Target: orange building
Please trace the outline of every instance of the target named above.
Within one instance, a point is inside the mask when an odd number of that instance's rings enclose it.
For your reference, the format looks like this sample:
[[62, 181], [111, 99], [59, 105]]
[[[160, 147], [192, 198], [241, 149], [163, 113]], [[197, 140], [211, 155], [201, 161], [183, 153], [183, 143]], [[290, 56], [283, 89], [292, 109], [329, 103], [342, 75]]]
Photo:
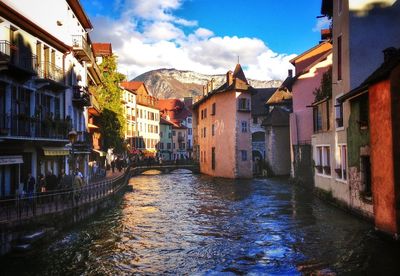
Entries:
[[203, 89], [203, 96], [193, 104], [194, 127], [197, 158], [200, 164], [200, 169], [201, 173], [219, 177], [234, 178], [252, 178], [252, 146], [250, 126], [251, 114], [251, 93], [253, 89], [249, 84], [239, 63], [232, 74], [230, 70], [226, 75], [226, 81], [221, 87], [214, 89], [214, 80], [211, 80]]
[[400, 183], [400, 172], [398, 169], [400, 162], [400, 95], [399, 91], [400, 85], [400, 49], [390, 48], [384, 50], [385, 58], [383, 64], [374, 72], [358, 87], [341, 97], [339, 101], [358, 101], [362, 98], [365, 98], [367, 116], [366, 119], [369, 123], [369, 127], [363, 127], [369, 135], [370, 167], [369, 173], [363, 177], [368, 178], [370, 194], [372, 198], [373, 214], [376, 228], [381, 231], [393, 235], [397, 238], [400, 233], [400, 213], [398, 208], [400, 195], [399, 189]]

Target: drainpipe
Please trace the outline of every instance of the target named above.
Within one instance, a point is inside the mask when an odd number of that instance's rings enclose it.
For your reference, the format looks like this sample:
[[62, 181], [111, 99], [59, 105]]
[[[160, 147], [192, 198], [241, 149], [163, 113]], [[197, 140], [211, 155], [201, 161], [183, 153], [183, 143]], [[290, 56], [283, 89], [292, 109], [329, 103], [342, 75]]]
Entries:
[[[65, 77], [65, 62], [66, 56], [72, 52], [72, 49], [68, 50], [67, 52], [63, 53], [62, 66], [63, 71], [64, 75], [64, 84], [67, 85], [67, 79]], [[66, 94], [64, 91], [64, 119], [66, 118], [67, 112], [67, 105], [66, 98]]]

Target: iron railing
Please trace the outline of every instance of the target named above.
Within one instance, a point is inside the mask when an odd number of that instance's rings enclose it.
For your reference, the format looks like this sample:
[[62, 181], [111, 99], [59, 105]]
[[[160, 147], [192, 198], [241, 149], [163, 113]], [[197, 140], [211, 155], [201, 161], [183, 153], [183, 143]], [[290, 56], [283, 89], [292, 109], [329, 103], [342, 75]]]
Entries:
[[63, 69], [57, 66], [53, 63], [46, 61], [45, 62], [41, 62], [38, 67], [38, 74], [39, 78], [52, 80], [53, 81], [62, 83], [63, 81], [64, 83], [64, 73]]
[[34, 54], [24, 52], [19, 50], [17, 46], [12, 44], [6, 40], [0, 40], [0, 61], [5, 62], [16, 67], [33, 74], [37, 73], [38, 66], [37, 62], [37, 58]]
[[46, 192], [40, 192], [28, 194], [22, 193], [12, 198], [0, 199], [0, 223], [20, 222], [20, 221], [34, 217], [37, 217], [70, 209], [105, 198], [119, 191], [125, 184], [125, 174], [122, 174], [115, 178], [101, 181], [84, 186], [80, 188], [71, 188], [54, 190]]
[[31, 117], [24, 114], [16, 114], [10, 115], [4, 114], [0, 114], [0, 136], [12, 136], [16, 137], [37, 138], [44, 138], [59, 139], [66, 140], [68, 132], [71, 127], [71, 121], [67, 120], [41, 119], [33, 116]]

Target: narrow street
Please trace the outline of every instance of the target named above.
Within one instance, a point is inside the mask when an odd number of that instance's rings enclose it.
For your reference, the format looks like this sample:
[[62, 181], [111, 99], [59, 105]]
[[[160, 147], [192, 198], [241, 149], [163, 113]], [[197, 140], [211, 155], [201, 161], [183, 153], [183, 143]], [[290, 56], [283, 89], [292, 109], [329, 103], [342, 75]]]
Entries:
[[373, 226], [325, 203], [314, 197], [310, 190], [290, 185], [285, 179], [225, 180], [187, 173], [163, 175], [143, 175], [131, 179], [132, 191], [126, 193], [120, 205], [99, 215], [92, 220], [60, 233], [59, 238], [51, 243], [44, 243], [27, 255], [9, 256], [1, 261], [2, 272], [8, 275], [28, 275], [73, 274], [90, 275], [173, 274], [218, 274], [222, 272], [289, 275], [307, 273], [369, 274], [393, 275], [399, 268], [400, 247], [377, 236], [373, 230]]

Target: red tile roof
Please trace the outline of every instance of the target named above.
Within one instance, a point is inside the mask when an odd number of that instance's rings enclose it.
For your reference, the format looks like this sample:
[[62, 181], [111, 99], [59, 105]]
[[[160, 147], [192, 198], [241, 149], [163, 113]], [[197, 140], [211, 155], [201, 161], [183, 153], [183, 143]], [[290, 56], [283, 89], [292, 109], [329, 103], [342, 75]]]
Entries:
[[96, 56], [111, 56], [112, 54], [112, 47], [111, 43], [92, 43], [92, 45], [95, 57]]
[[125, 88], [131, 90], [135, 91], [139, 89], [143, 84], [144, 86], [144, 83], [142, 82], [130, 81], [132, 82], [121, 82], [121, 84], [120, 85]]

